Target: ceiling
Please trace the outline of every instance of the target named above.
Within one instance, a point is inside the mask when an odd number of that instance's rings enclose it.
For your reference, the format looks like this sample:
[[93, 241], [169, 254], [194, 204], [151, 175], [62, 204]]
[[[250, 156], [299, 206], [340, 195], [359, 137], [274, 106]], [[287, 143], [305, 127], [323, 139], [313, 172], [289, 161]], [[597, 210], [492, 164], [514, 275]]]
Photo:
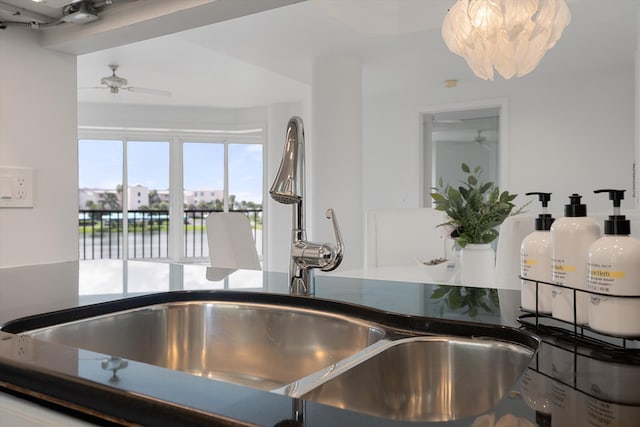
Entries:
[[[440, 23], [455, 0], [311, 0], [187, 31], [78, 56], [78, 102], [149, 104], [237, 108], [267, 105], [276, 102], [300, 101], [309, 95], [313, 59], [330, 55], [356, 55], [363, 60], [363, 92], [365, 96], [410, 91], [416, 84], [441, 88], [445, 79], [457, 79], [460, 87], [467, 82], [479, 83], [464, 61], [446, 49], [440, 35]], [[604, 67], [619, 64], [632, 65], [638, 39], [637, 32], [640, 2], [636, 0], [569, 0], [572, 21], [559, 42], [543, 59], [539, 67], [530, 76], [577, 72], [584, 67]], [[128, 79], [130, 86], [171, 91], [170, 97], [123, 91], [114, 96], [106, 90], [86, 89], [100, 85], [100, 78], [110, 74], [109, 64], [119, 64], [118, 74]], [[10, 3], [48, 13], [28, 0], [0, 0], [0, 5]], [[53, 16], [61, 9], [49, 8]]]
[[49, 22], [62, 16], [62, 10], [63, 6], [71, 2], [70, 0], [48, 0], [47, 2], [37, 3], [30, 0], [2, 0], [0, 3], [0, 21], [19, 22], [28, 22], [32, 21], [45, 22]]
[[[81, 2], [83, 0], [41, 0], [37, 1], [29, 0], [0, 0], [0, 21], [15, 23], [24, 23], [37, 22], [41, 24], [55, 23], [65, 14], [63, 11], [66, 6]], [[92, 0], [92, 4], [96, 4], [96, 12], [101, 12], [115, 4], [135, 1], [137, 0]]]

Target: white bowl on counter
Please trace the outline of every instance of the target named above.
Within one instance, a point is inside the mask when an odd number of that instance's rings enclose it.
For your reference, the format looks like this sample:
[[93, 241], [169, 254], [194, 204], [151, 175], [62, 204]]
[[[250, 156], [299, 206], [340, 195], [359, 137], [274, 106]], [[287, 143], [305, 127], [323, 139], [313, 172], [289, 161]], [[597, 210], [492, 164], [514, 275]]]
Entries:
[[454, 275], [456, 271], [456, 261], [451, 259], [440, 258], [429, 260], [421, 260], [416, 258], [416, 261], [427, 274], [429, 278], [437, 282], [448, 282]]

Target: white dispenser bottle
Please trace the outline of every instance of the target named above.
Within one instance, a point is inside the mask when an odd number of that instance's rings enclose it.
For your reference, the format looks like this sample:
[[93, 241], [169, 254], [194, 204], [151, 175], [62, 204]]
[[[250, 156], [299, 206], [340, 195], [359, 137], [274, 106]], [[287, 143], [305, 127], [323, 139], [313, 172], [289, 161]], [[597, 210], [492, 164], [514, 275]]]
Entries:
[[522, 285], [521, 296], [521, 305], [524, 310], [540, 313], [550, 314], [552, 310], [552, 287], [548, 285], [539, 283], [536, 287], [536, 281], [551, 283], [552, 279], [552, 250], [550, 229], [555, 219], [547, 211], [551, 193], [531, 192], [525, 195], [537, 195], [542, 205], [542, 212], [535, 220], [535, 230], [523, 239], [520, 252]]
[[[570, 197], [570, 204], [565, 206], [564, 212], [565, 216], [555, 220], [551, 227], [552, 255], [552, 281], [563, 286], [580, 290], [586, 290], [586, 274], [588, 257], [590, 245], [601, 236], [599, 225], [591, 218], [587, 217], [587, 206], [580, 203], [581, 195], [573, 193]], [[554, 287], [552, 291], [552, 317], [572, 323], [587, 324], [587, 309], [589, 302], [589, 295], [584, 292], [576, 291], [575, 306], [574, 305], [574, 291], [570, 289]]]
[[[591, 295], [588, 307], [588, 324], [595, 330], [613, 335], [628, 336], [640, 335], [640, 240], [630, 237], [630, 222], [625, 216], [620, 214], [620, 202], [624, 197], [624, 190], [596, 190], [594, 193], [609, 192], [609, 199], [613, 201], [614, 211], [605, 222], [605, 236], [593, 243], [589, 249], [587, 283], [589, 291], [612, 295], [611, 297], [599, 295]], [[616, 298], [615, 296], [638, 296], [638, 298]]]

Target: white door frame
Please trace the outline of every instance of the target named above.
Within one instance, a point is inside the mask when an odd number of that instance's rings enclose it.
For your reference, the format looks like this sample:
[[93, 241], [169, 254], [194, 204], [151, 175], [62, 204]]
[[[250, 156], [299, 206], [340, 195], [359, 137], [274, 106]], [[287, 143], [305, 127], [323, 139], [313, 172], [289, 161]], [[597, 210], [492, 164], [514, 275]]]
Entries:
[[[497, 98], [482, 100], [454, 103], [430, 105], [418, 108], [418, 134], [419, 172], [418, 176], [419, 182], [418, 188], [425, 188], [426, 182], [425, 167], [426, 169], [424, 143], [425, 142], [424, 121], [425, 115], [432, 115], [437, 113], [495, 108], [499, 108], [499, 138], [498, 181], [497, 183], [502, 190], [508, 188], [509, 182], [509, 125], [508, 102], [507, 98]], [[425, 207], [425, 191], [421, 191], [419, 195], [419, 205]]]

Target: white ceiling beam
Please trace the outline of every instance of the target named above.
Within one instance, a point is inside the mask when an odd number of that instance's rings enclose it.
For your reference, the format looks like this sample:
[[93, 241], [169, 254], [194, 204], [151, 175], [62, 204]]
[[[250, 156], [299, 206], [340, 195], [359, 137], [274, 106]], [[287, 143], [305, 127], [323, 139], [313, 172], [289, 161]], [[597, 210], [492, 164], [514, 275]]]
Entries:
[[134, 2], [119, 4], [115, 3], [100, 14], [100, 19], [87, 25], [66, 25], [49, 29], [43, 33], [42, 46], [64, 52], [79, 55], [115, 47], [178, 32], [296, 3], [307, 0], [139, 0]]

